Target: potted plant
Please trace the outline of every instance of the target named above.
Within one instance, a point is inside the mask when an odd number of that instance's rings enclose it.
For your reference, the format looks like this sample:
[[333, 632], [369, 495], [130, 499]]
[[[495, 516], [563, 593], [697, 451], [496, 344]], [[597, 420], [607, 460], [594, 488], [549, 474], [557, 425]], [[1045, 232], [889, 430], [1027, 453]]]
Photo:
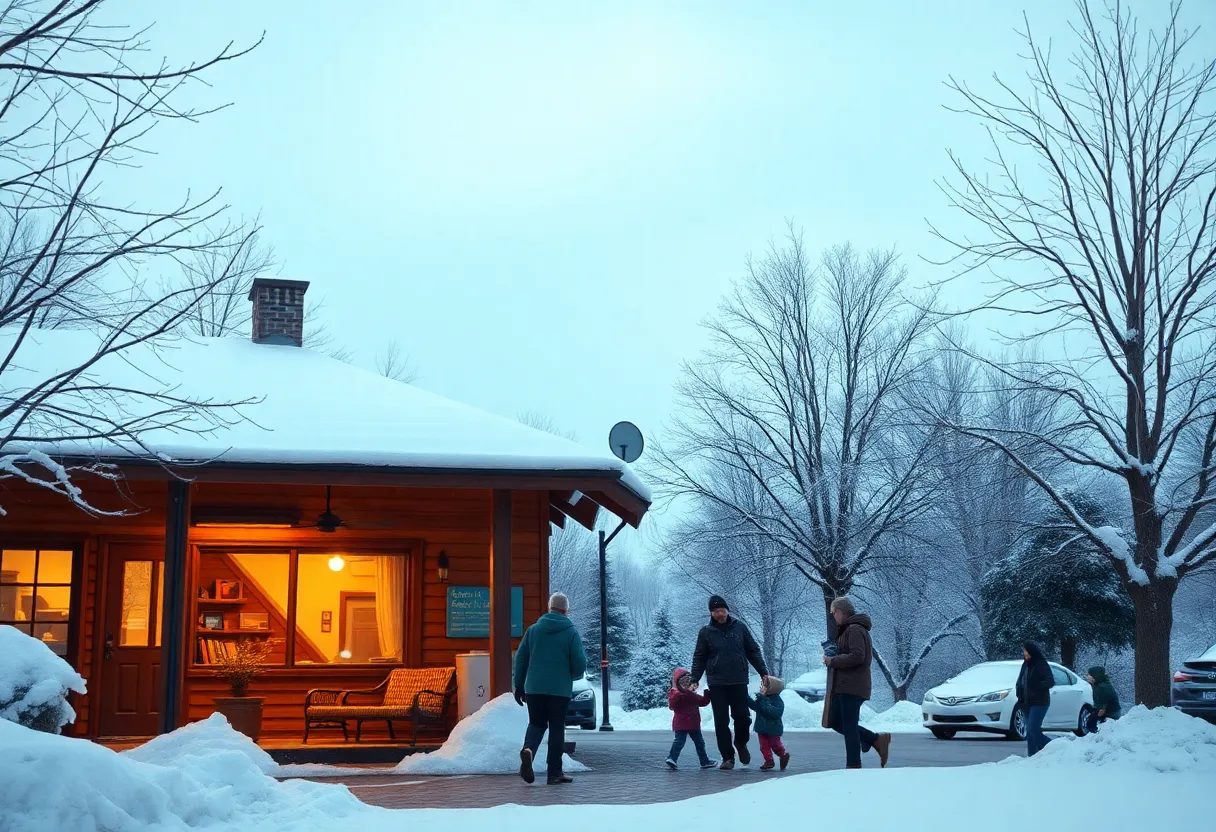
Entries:
[[226, 681], [231, 689], [232, 697], [215, 697], [214, 702], [217, 711], [227, 718], [233, 729], [256, 741], [260, 734], [264, 699], [247, 695], [249, 683], [253, 677], [262, 673], [265, 668], [264, 662], [270, 653], [271, 646], [268, 640], [242, 639], [235, 643], [232, 654], [217, 657], [215, 674]]

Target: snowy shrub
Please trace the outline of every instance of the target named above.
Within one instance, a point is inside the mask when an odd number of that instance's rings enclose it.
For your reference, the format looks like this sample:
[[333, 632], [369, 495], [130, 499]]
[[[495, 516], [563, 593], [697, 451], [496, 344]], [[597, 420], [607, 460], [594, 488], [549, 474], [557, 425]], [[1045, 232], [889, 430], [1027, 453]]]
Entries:
[[59, 733], [63, 726], [74, 721], [76, 714], [67, 701], [68, 692], [86, 693], [85, 680], [74, 669], [42, 643], [11, 626], [0, 626], [0, 718], [43, 732]]

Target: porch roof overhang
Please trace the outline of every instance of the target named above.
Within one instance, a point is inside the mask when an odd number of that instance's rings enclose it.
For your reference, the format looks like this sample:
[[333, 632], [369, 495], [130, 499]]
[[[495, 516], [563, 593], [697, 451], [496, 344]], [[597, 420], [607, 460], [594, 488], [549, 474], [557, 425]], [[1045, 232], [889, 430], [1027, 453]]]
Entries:
[[592, 530], [602, 507], [637, 529], [651, 502], [630, 488], [619, 471], [595, 469], [550, 471], [529, 469], [483, 469], [444, 467], [400, 467], [347, 464], [236, 464], [207, 463], [189, 467], [169, 466], [151, 460], [79, 458], [62, 460], [68, 464], [113, 464], [130, 480], [167, 480], [177, 478], [195, 482], [329, 485], [427, 488], [454, 488], [547, 491], [551, 521], [563, 527], [567, 517]]

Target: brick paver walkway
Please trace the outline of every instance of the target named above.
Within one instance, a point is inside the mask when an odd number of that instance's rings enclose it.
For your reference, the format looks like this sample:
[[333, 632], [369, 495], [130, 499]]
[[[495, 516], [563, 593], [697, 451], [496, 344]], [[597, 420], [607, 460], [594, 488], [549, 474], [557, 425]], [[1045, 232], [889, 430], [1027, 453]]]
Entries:
[[[514, 776], [431, 777], [394, 775], [325, 779], [330, 782], [344, 782], [365, 803], [392, 808], [481, 808], [510, 803], [524, 805], [579, 804], [637, 804], [676, 801], [775, 778], [844, 767], [843, 739], [833, 733], [789, 734], [784, 739], [794, 759], [787, 774], [758, 772], [759, 758], [753, 738], [753, 765], [728, 772], [698, 770], [692, 748], [687, 748], [682, 760], [689, 767], [670, 773], [662, 764], [671, 740], [666, 733], [648, 732], [605, 734], [572, 731], [570, 737], [578, 742], [577, 758], [593, 770], [576, 776], [573, 785], [550, 788], [541, 781], [530, 787]], [[993, 739], [938, 741], [924, 735], [895, 735], [890, 766], [956, 766], [995, 761], [1025, 751], [1025, 745]], [[879, 765], [873, 752], [864, 760], [867, 767]]]

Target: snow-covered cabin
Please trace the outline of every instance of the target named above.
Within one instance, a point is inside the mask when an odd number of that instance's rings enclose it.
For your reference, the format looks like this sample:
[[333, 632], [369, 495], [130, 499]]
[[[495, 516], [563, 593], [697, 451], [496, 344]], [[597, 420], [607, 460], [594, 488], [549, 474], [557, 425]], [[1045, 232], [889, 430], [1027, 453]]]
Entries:
[[[550, 524], [592, 526], [602, 509], [637, 527], [651, 500], [646, 486], [616, 457], [360, 369], [301, 346], [306, 282], [258, 279], [252, 289], [253, 337], [161, 339], [104, 359], [88, 371], [90, 386], [140, 391], [135, 397], [78, 393], [87, 408], [145, 409], [150, 420], [167, 399], [245, 405], [185, 420], [167, 418], [134, 436], [71, 441], [49, 427], [37, 449], [62, 464], [112, 463], [123, 477], [117, 482], [78, 472], [72, 476], [92, 514], [55, 493], [10, 476], [0, 483], [0, 620], [43, 640], [87, 678], [89, 692], [75, 701], [78, 719], [68, 732], [92, 738], [147, 736], [209, 715], [226, 687], [213, 674], [214, 653], [236, 638], [268, 639], [272, 646], [267, 671], [253, 680], [250, 693], [265, 699], [262, 736], [279, 743], [302, 737], [304, 697], [309, 690], [374, 688], [395, 667], [451, 667], [457, 653], [490, 650], [493, 693], [510, 690], [510, 659], [522, 626], [541, 614], [549, 592], [548, 563]], [[96, 350], [95, 335], [63, 329], [30, 332], [17, 367], [5, 370], [5, 385], [33, 384]], [[375, 742], [377, 725], [367, 724], [367, 740]]]

